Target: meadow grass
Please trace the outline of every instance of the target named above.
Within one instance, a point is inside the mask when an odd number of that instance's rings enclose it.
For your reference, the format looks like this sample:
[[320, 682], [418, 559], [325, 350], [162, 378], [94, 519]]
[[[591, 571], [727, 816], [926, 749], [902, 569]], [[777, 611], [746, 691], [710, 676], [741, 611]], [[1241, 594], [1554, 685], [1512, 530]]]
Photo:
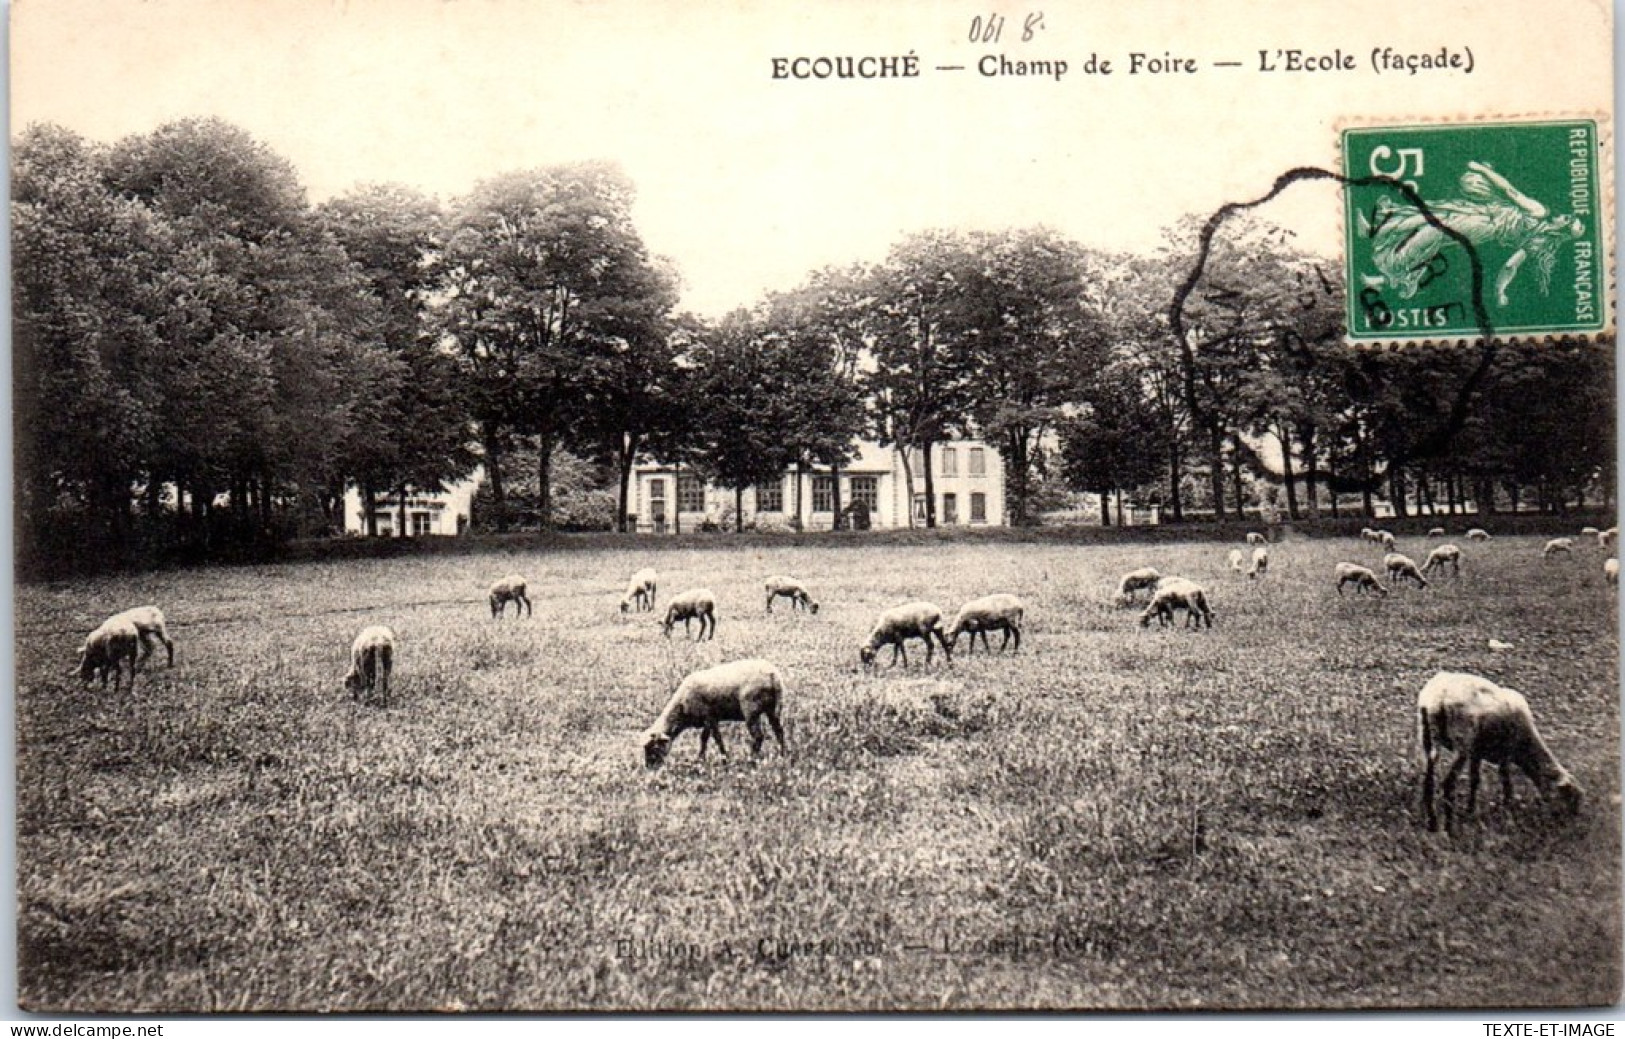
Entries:
[[[734, 547], [711, 548], [523, 552], [190, 571], [24, 586], [17, 589], [19, 996], [27, 1009], [72, 1011], [1010, 1008], [1499, 1006], [1613, 1003], [1620, 995], [1619, 737], [1616, 612], [1596, 548], [1544, 563], [1535, 537], [1465, 545], [1464, 574], [1381, 600], [1333, 592], [1336, 561], [1378, 562], [1379, 551], [1348, 539], [1279, 544], [1263, 581], [1227, 573], [1221, 544]], [[1433, 835], [1418, 822], [1414, 700], [1424, 680], [1441, 668], [1471, 670], [1525, 691], [1550, 744], [1588, 793], [1577, 821], [1553, 821], [1521, 777], [1510, 815], [1488, 769], [1477, 822]], [[785, 671], [788, 757], [772, 745], [753, 763], [742, 726], [725, 726], [729, 756], [697, 761], [697, 735], [683, 735], [663, 770], [642, 769], [639, 738], [684, 673], [746, 655], [768, 657]], [[1021, 653], [941, 662], [862, 673], [855, 651], [882, 608], [919, 597], [953, 607], [992, 590], [1018, 593], [1029, 605]], [[67, 675], [78, 640], [108, 612], [149, 601], [165, 607], [178, 645], [175, 668], [145, 668], [132, 695], [82, 687]], [[1206, 582], [1218, 617], [1212, 631], [1146, 629], [1109, 599], [1118, 574], [1144, 564]], [[646, 564], [661, 571], [659, 602], [700, 584], [719, 594], [716, 641], [663, 639], [653, 615], [616, 612], [627, 574]], [[350, 640], [367, 623], [391, 624], [400, 639], [390, 702], [356, 704], [342, 690]], [[513, 571], [529, 576], [534, 619], [491, 621], [483, 594], [491, 580]], [[763, 576], [796, 574], [824, 605], [818, 615], [763, 609]]]

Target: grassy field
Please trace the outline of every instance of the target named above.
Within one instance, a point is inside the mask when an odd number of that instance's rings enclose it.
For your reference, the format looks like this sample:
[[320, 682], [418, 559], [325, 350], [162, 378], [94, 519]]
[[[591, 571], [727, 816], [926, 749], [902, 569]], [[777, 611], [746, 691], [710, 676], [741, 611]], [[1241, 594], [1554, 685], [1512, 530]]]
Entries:
[[[496, 554], [179, 572], [17, 589], [20, 998], [28, 1009], [206, 1011], [622, 1008], [1327, 1007], [1601, 1004], [1620, 997], [1620, 777], [1616, 613], [1595, 546], [1544, 564], [1534, 537], [1467, 544], [1464, 575], [1379, 600], [1335, 595], [1329, 574], [1342, 558], [1377, 564], [1379, 550], [1350, 540], [1282, 543], [1262, 582], [1226, 573], [1222, 545], [988, 545], [738, 548], [717, 548]], [[1577, 821], [1551, 820], [1521, 776], [1510, 816], [1487, 769], [1479, 820], [1447, 836], [1419, 825], [1413, 705], [1420, 685], [1438, 668], [1472, 670], [1524, 690], [1550, 744], [1588, 793]], [[681, 675], [714, 661], [760, 655], [784, 669], [789, 756], [772, 746], [753, 764], [741, 726], [725, 726], [731, 757], [697, 762], [697, 733], [680, 737], [664, 770], [642, 769], [638, 741]], [[945, 606], [1002, 589], [1030, 606], [1021, 654], [862, 674], [855, 651], [882, 607], [921, 597]], [[82, 688], [66, 675], [79, 639], [108, 612], [149, 601], [165, 607], [178, 643], [176, 667], [143, 671], [134, 696]], [[1117, 574], [1147, 563], [1209, 584], [1218, 620], [1211, 633], [1138, 628], [1134, 612], [1108, 604]], [[653, 618], [615, 612], [625, 576], [644, 564], [661, 570], [660, 598], [702, 584], [719, 594], [720, 623], [714, 643], [663, 639]], [[368, 622], [392, 624], [401, 640], [391, 704], [354, 705], [340, 684], [353, 634]], [[482, 598], [487, 583], [512, 570], [529, 575], [535, 618], [493, 623]], [[761, 578], [777, 571], [799, 575], [825, 604], [819, 615], [762, 612]]]

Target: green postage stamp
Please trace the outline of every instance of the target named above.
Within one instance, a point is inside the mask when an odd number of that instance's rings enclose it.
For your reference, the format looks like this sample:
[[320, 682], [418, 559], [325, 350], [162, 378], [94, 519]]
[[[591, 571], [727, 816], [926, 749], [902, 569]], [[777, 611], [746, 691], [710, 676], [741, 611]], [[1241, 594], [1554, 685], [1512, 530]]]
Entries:
[[[1606, 250], [1608, 210], [1597, 120], [1575, 120], [1423, 125], [1349, 129], [1342, 133], [1349, 339], [1356, 342], [1389, 342], [1511, 336], [1586, 335], [1611, 330], [1610, 259]], [[1481, 274], [1475, 294], [1473, 257]]]

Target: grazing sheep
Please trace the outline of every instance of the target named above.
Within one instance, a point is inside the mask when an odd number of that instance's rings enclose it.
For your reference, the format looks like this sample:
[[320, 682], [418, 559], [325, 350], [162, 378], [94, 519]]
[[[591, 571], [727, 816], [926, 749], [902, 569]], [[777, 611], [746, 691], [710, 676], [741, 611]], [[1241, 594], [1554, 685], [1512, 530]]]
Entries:
[[1601, 532], [1597, 535], [1599, 546], [1605, 548], [1609, 547], [1617, 536], [1617, 525]]
[[620, 612], [627, 613], [635, 609], [639, 611], [653, 611], [655, 602], [657, 581], [657, 572], [651, 568], [642, 568], [631, 576], [627, 589], [619, 605]]
[[1619, 577], [1619, 562], [1617, 558], [1608, 558], [1604, 564], [1604, 570], [1605, 578], [1610, 585], [1617, 586]]
[[1435, 548], [1430, 552], [1421, 569], [1422, 574], [1427, 575], [1437, 568], [1441, 573], [1446, 565], [1450, 566], [1453, 574], [1459, 575], [1461, 551], [1458, 547], [1450, 543], [1446, 543]]
[[1471, 528], [1465, 535], [1467, 539], [1475, 541], [1486, 541], [1491, 539], [1491, 535], [1482, 528]]
[[1429, 583], [1412, 559], [1400, 553], [1390, 552], [1384, 556], [1383, 563], [1391, 584], [1397, 586], [1401, 579], [1410, 580], [1425, 588]]
[[395, 647], [395, 635], [387, 626], [375, 625], [363, 629], [352, 644], [352, 668], [345, 678], [345, 686], [353, 696], [358, 697], [364, 692], [370, 695], [376, 688], [386, 703], [388, 699], [389, 684]]
[[1446, 536], [1446, 530], [1442, 527], [1434, 527], [1429, 530], [1428, 535], [1430, 537], [1441, 537]]
[[1245, 571], [1244, 553], [1239, 549], [1232, 548], [1229, 552], [1228, 556], [1230, 569], [1238, 573]]
[[1396, 540], [1394, 535], [1390, 532], [1384, 530], [1378, 532], [1377, 543], [1387, 552], [1393, 552]]
[[78, 651], [80, 661], [69, 673], [79, 677], [82, 683], [88, 685], [93, 676], [99, 677], [101, 689], [106, 689], [108, 671], [112, 671], [115, 694], [119, 691], [123, 665], [127, 660], [129, 673], [129, 690], [133, 692], [135, 674], [138, 654], [143, 645], [141, 635], [134, 622], [121, 614], [105, 621], [88, 635]]
[[1259, 532], [1248, 532], [1246, 535], [1246, 543], [1256, 545], [1264, 545], [1267, 541], [1265, 535]]
[[685, 628], [685, 637], [690, 634], [690, 621], [697, 618], [700, 623], [699, 635], [695, 636], [695, 641], [706, 640], [714, 637], [717, 622], [715, 614], [715, 595], [708, 589], [701, 588], [687, 591], [673, 598], [669, 604], [667, 614], [661, 623], [665, 635], [669, 638], [676, 621], [683, 621]]
[[703, 761], [710, 740], [714, 740], [720, 753], [727, 756], [718, 723], [724, 721], [743, 721], [751, 734], [753, 754], [759, 754], [765, 737], [760, 720], [765, 717], [783, 753], [787, 749], [778, 712], [785, 690], [780, 672], [771, 663], [760, 659], [743, 659], [717, 665], [685, 676], [644, 738], [645, 767], [655, 769], [663, 763], [675, 738], [687, 728], [701, 729], [699, 757]]
[[867, 669], [874, 664], [877, 651], [881, 646], [889, 644], [893, 649], [890, 666], [895, 666], [900, 655], [905, 667], [908, 666], [905, 644], [907, 639], [918, 638], [924, 641], [927, 651], [927, 664], [934, 658], [933, 637], [940, 643], [950, 663], [952, 659], [952, 647], [946, 638], [941, 625], [942, 610], [934, 604], [927, 602], [913, 602], [888, 609], [882, 613], [866, 643], [860, 647], [860, 660]]
[[1362, 528], [1360, 534], [1360, 538], [1365, 541], [1374, 542], [1378, 541], [1378, 531], [1372, 528]]
[[1144, 590], [1148, 592], [1148, 600], [1162, 576], [1155, 568], [1145, 567], [1125, 573], [1120, 580], [1116, 594], [1116, 600], [1120, 603], [1132, 602], [1139, 591]]
[[124, 619], [130, 621], [136, 628], [141, 640], [140, 662], [144, 663], [152, 654], [152, 642], [159, 641], [166, 647], [167, 657], [167, 666], [173, 666], [174, 658], [174, 644], [167, 633], [165, 616], [158, 606], [143, 606], [130, 609], [117, 614], [114, 619]]
[[525, 610], [527, 615], [533, 615], [533, 610], [526, 593], [527, 583], [525, 578], [516, 574], [511, 574], [495, 582], [489, 589], [489, 601], [492, 617], [497, 618], [504, 614], [508, 602], [514, 602], [516, 611], [516, 619], [520, 616], [521, 607]]
[[984, 650], [991, 651], [986, 632], [997, 629], [1003, 633], [1000, 654], [1014, 638], [1013, 652], [1019, 651], [1021, 642], [1020, 627], [1024, 612], [1024, 603], [1014, 595], [1001, 593], [983, 597], [964, 604], [945, 632], [944, 637], [949, 645], [956, 646], [960, 632], [968, 632], [970, 637], [969, 654], [973, 656], [977, 638], [980, 634]]
[[1584, 526], [1580, 533], [1583, 536], [1595, 536], [1601, 533], [1599, 529], [1593, 526]]
[[813, 600], [800, 581], [788, 576], [780, 575], [767, 578], [766, 583], [766, 612], [772, 612], [774, 602], [777, 597], [790, 598], [792, 609], [804, 609], [815, 615], [819, 609], [819, 604]]
[[1337, 588], [1338, 593], [1341, 597], [1345, 584], [1354, 584], [1356, 593], [1361, 594], [1371, 591], [1382, 597], [1388, 596], [1388, 590], [1382, 585], [1373, 571], [1366, 567], [1354, 563], [1343, 562], [1336, 564]]
[[1549, 558], [1558, 553], [1572, 555], [1573, 545], [1573, 538], [1561, 537], [1549, 540], [1542, 549], [1542, 558]]
[[1266, 547], [1261, 546], [1254, 549], [1252, 554], [1251, 567], [1247, 572], [1249, 578], [1256, 579], [1267, 571], [1270, 559], [1269, 553]]
[[1146, 628], [1154, 615], [1163, 627], [1173, 624], [1173, 613], [1180, 609], [1186, 610], [1186, 628], [1194, 623], [1199, 629], [1203, 622], [1211, 629], [1213, 622], [1213, 612], [1207, 604], [1205, 590], [1194, 582], [1183, 578], [1169, 577], [1159, 584], [1152, 600], [1140, 617], [1140, 626]]
[[1442, 782], [1446, 828], [1451, 828], [1454, 787], [1463, 766], [1469, 770], [1468, 815], [1475, 811], [1481, 761], [1500, 765], [1504, 806], [1512, 805], [1511, 766], [1518, 766], [1545, 796], [1556, 795], [1561, 810], [1568, 815], [1577, 813], [1584, 795], [1570, 773], [1558, 762], [1540, 736], [1524, 695], [1471, 673], [1439, 672], [1424, 685], [1417, 700], [1419, 743], [1425, 766], [1422, 788], [1423, 807], [1429, 830], [1437, 830], [1434, 784], [1436, 761], [1441, 748], [1456, 753]]

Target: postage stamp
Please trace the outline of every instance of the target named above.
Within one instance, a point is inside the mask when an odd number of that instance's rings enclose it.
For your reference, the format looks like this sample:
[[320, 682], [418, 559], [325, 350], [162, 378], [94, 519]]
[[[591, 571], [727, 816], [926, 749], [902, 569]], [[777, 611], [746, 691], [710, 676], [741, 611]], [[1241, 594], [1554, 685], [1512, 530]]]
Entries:
[[1611, 328], [1605, 201], [1597, 120], [1574, 120], [1420, 125], [1347, 129], [1342, 134], [1345, 189], [1345, 273], [1348, 304], [1348, 339], [1357, 342], [1393, 342], [1503, 336], [1586, 335]]

